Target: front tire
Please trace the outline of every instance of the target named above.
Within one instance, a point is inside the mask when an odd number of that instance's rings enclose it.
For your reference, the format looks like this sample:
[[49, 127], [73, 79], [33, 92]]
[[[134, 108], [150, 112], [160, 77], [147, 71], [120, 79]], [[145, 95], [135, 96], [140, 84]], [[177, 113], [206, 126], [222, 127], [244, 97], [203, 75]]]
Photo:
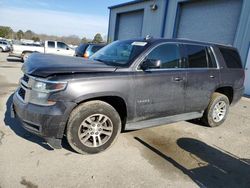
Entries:
[[118, 136], [121, 131], [121, 122], [120, 117], [118, 113], [112, 106], [105, 102], [95, 100], [97, 101], [91, 101], [81, 104], [73, 110], [69, 118], [67, 126], [66, 134], [69, 145], [77, 152], [83, 154], [93, 154], [101, 152], [109, 148], [114, 143]]
[[0, 47], [0, 52], [3, 52], [3, 48]]
[[220, 93], [215, 92], [212, 96], [209, 104], [203, 115], [202, 120], [207, 126], [212, 127], [216, 127], [224, 123], [224, 121], [225, 121], [229, 111], [229, 101], [228, 97]]

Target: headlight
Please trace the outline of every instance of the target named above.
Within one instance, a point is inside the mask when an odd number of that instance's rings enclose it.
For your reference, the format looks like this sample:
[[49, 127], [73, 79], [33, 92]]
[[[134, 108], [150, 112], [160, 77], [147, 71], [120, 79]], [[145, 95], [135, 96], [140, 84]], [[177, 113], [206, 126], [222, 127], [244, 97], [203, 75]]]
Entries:
[[55, 104], [55, 101], [52, 101], [48, 100], [50, 93], [60, 91], [65, 89], [67, 85], [67, 82], [64, 82], [50, 81], [38, 79], [34, 79], [33, 83], [32, 84], [29, 98], [29, 102], [35, 104], [47, 106]]
[[67, 85], [67, 82], [63, 82], [49, 81], [44, 80], [36, 79], [33, 84], [32, 86], [32, 90], [34, 90], [40, 92], [48, 93], [53, 92], [60, 91], [65, 89]]

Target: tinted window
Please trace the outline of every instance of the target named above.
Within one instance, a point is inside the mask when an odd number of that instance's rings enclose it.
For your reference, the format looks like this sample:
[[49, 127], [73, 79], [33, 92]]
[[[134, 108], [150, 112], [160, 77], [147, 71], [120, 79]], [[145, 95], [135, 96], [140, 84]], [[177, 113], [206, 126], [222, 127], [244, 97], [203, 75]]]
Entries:
[[65, 43], [59, 42], [57, 42], [57, 48], [63, 49], [67, 49], [68, 47]]
[[242, 68], [241, 60], [239, 55], [237, 51], [232, 49], [224, 48], [220, 48], [220, 50], [222, 54], [226, 64], [228, 68]]
[[91, 56], [96, 52], [102, 48], [104, 46], [97, 46], [93, 45], [95, 46], [90, 45], [86, 50], [86, 51], [89, 55], [90, 56]]
[[94, 53], [101, 49], [103, 46], [93, 46], [91, 50], [93, 53]]
[[208, 67], [207, 63], [206, 54], [206, 47], [197, 45], [186, 45], [187, 52], [189, 65], [187, 66], [190, 68], [206, 68]]
[[180, 56], [179, 47], [175, 44], [164, 44], [157, 47], [151, 52], [149, 54], [147, 58], [147, 59], [152, 60], [161, 60], [162, 64], [161, 68], [176, 68], [180, 67], [179, 64]]
[[48, 41], [48, 48], [55, 48], [55, 42], [51, 41]]

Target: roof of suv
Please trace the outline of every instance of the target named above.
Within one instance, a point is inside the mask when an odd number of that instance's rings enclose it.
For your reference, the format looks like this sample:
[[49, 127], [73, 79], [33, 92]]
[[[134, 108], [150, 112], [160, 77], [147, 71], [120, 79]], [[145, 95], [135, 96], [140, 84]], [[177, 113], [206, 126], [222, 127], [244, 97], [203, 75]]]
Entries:
[[230, 48], [234, 48], [233, 46], [229, 45], [216, 43], [201, 41], [193, 40], [178, 38], [165, 39], [163, 38], [152, 38], [146, 39], [139, 38], [137, 39], [133, 39], [135, 40], [147, 42], [152, 44], [154, 43], [167, 42], [171, 42], [186, 43], [191, 44], [208, 45], [212, 46], [214, 45], [219, 47]]

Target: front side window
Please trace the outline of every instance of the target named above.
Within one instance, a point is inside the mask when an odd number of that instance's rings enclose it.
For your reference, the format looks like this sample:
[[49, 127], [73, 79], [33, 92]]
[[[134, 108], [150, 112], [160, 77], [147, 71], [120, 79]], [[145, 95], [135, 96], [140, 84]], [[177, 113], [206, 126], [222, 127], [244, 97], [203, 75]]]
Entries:
[[55, 48], [55, 42], [51, 41], [48, 41], [48, 48]]
[[161, 45], [152, 50], [148, 55], [146, 59], [151, 60], [161, 60], [161, 64], [162, 64], [160, 68], [164, 69], [169, 68], [179, 68], [180, 66], [180, 58], [181, 60], [179, 48], [177, 44], [164, 44], [162, 45]]
[[191, 68], [206, 68], [208, 67], [207, 60], [206, 51], [206, 47], [197, 45], [186, 45], [187, 54], [188, 58], [188, 67]]
[[57, 42], [57, 48], [64, 49], [66, 50], [68, 47], [65, 43], [61, 42]]

